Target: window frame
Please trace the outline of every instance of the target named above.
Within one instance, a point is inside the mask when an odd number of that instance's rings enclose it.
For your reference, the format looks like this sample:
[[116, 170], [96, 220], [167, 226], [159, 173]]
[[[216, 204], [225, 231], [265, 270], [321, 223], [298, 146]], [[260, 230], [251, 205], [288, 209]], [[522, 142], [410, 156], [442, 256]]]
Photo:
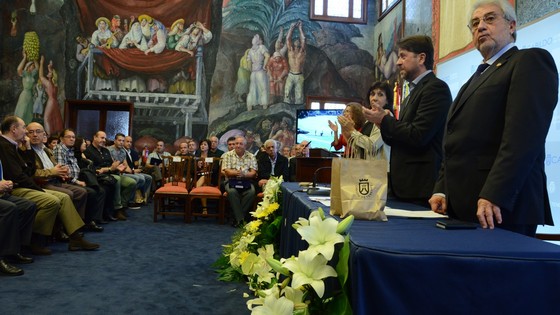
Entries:
[[[310, 0], [309, 17], [312, 20], [316, 20], [332, 22], [350, 23], [357, 24], [367, 24], [367, 10], [368, 0], [347, 0], [349, 3], [349, 11], [347, 17], [331, 16], [327, 14], [327, 10], [329, 1], [335, 1], [339, 2], [344, 0]], [[361, 1], [362, 11], [362, 18], [357, 18], [351, 17], [352, 11], [353, 13], [354, 1]], [[315, 4], [316, 2], [320, 3], [321, 1], [323, 4], [323, 15], [316, 15], [314, 12]]]
[[379, 14], [378, 21], [380, 21], [394, 9], [402, 0], [397, 0], [393, 3], [383, 10], [383, 3], [385, 3], [390, 0], [378, 0], [378, 10]]

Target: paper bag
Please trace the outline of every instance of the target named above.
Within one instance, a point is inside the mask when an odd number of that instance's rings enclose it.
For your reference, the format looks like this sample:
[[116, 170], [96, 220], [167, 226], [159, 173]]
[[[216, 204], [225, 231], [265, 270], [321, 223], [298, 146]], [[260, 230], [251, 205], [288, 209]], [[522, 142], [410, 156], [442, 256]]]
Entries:
[[387, 218], [383, 211], [386, 204], [387, 194], [387, 160], [382, 160], [343, 158], [337, 158], [332, 160], [331, 191], [331, 204], [330, 213], [333, 215], [338, 215], [342, 218], [352, 214], [357, 219], [387, 221]]

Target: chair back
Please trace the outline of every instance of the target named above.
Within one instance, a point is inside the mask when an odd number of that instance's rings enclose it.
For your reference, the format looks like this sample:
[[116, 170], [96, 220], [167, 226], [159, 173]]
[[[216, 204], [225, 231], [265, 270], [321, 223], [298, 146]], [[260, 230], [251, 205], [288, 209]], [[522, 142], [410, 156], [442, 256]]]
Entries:
[[193, 182], [195, 186], [199, 181], [199, 179], [203, 178], [200, 186], [219, 186], [222, 174], [220, 170], [221, 162], [221, 158], [217, 157], [193, 157], [194, 162], [190, 164], [194, 167], [194, 171]]
[[169, 183], [174, 186], [182, 185], [181, 186], [189, 187], [191, 178], [189, 177], [191, 163], [190, 162], [190, 157], [186, 156], [165, 156], [162, 165], [162, 175], [165, 183]]

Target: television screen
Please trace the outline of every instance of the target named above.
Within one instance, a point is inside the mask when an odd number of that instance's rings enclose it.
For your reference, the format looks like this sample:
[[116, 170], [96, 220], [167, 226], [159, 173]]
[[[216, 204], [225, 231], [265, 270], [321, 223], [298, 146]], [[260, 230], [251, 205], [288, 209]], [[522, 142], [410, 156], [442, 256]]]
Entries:
[[[304, 140], [311, 141], [310, 148], [322, 148], [332, 152], [334, 148], [330, 146], [334, 138], [334, 132], [329, 127], [328, 120], [338, 124], [336, 117], [342, 115], [343, 109], [308, 109], [306, 110], [297, 110], [296, 115], [296, 140], [298, 144]], [[340, 133], [340, 125], [339, 127], [339, 135]]]

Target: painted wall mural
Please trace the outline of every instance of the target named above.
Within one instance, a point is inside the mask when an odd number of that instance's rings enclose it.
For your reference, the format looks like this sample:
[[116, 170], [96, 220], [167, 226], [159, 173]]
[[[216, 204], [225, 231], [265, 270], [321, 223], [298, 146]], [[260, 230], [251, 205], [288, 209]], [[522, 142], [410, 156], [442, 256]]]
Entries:
[[[217, 134], [224, 149], [227, 137], [240, 133], [246, 135], [251, 150], [255, 151], [267, 138], [274, 138], [286, 146], [294, 145], [295, 111], [303, 107], [307, 96], [321, 96], [351, 98], [362, 98], [375, 76], [374, 43], [368, 40], [372, 38], [376, 19], [372, 18], [368, 25], [359, 25], [313, 21], [308, 18], [309, 2], [302, 0], [273, 0], [269, 1], [239, 0], [222, 1], [156, 0], [158, 6], [144, 7], [144, 2], [127, 1], [47, 0], [36, 5], [36, 15], [30, 14], [27, 0], [16, 0], [11, 4], [2, 3], [2, 34], [11, 34], [10, 15], [17, 10], [17, 36], [2, 36], [0, 88], [3, 92], [0, 101], [2, 115], [14, 113], [21, 93], [25, 106], [17, 111], [27, 120], [44, 122], [45, 116], [58, 116], [45, 109], [57, 107], [60, 112], [66, 98], [122, 100], [126, 98], [134, 100], [135, 111], [133, 138], [162, 139], [171, 145], [185, 137], [203, 138]], [[196, 86], [197, 63], [177, 60], [195, 60], [197, 44], [204, 47], [201, 95], [205, 102], [194, 109], [190, 106], [197, 101], [189, 99], [184, 107], [191, 111], [191, 133], [185, 133], [185, 119], [165, 116], [163, 98], [175, 97], [173, 103], [189, 98]], [[23, 40], [26, 32], [36, 32], [40, 51], [36, 60], [23, 60]], [[95, 55], [94, 69], [80, 71], [80, 67], [91, 54], [93, 48], [104, 53]], [[368, 16], [376, 17], [375, 8], [371, 0]], [[195, 29], [198, 37], [186, 36]], [[164, 64], [178, 62], [167, 69]], [[362, 39], [362, 43], [356, 44], [354, 39]], [[41, 55], [44, 59], [41, 69]]]
[[[305, 106], [306, 96], [317, 96], [351, 98], [359, 98], [365, 95], [374, 77], [374, 66], [372, 53], [373, 44], [363, 50], [351, 41], [353, 37], [364, 37], [359, 28], [350, 24], [318, 22], [309, 19], [309, 1], [291, 1], [277, 0], [261, 2], [246, 0], [231, 0], [223, 7], [223, 28], [221, 36], [221, 50], [217, 58], [217, 67], [212, 81], [209, 126], [211, 132], [220, 136], [223, 143], [231, 135], [238, 133], [247, 135], [255, 151], [268, 137], [280, 141], [283, 146], [293, 146], [295, 137], [295, 112]], [[367, 30], [374, 30], [371, 25]]]

